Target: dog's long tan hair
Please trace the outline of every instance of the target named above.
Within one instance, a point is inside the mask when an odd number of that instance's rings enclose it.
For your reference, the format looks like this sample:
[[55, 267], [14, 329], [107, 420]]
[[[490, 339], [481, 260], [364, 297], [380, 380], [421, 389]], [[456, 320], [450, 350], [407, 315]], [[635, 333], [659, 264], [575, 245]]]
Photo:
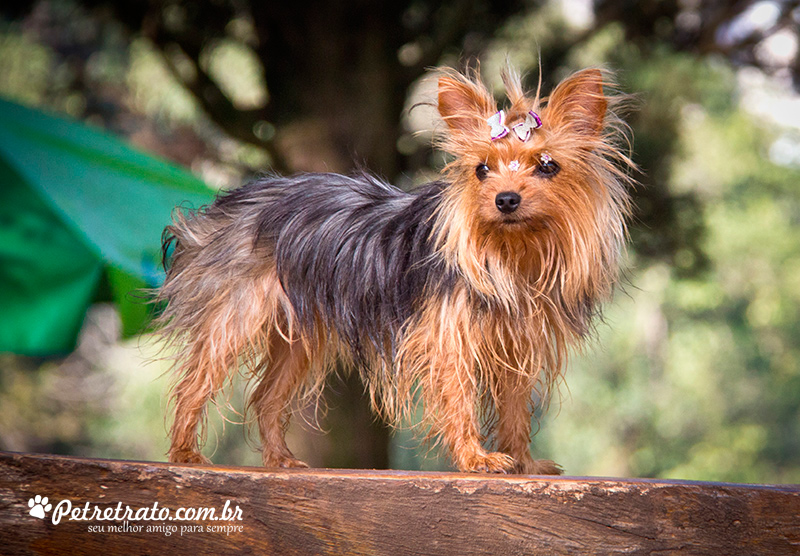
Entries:
[[[494, 386], [498, 380], [517, 380], [522, 391], [537, 389], [539, 402], [546, 403], [552, 387], [563, 371], [569, 348], [585, 338], [600, 303], [609, 299], [618, 275], [619, 259], [626, 235], [625, 221], [631, 210], [627, 190], [632, 181], [627, 170], [634, 167], [627, 153], [626, 128], [613, 109], [625, 99], [607, 94], [612, 85], [610, 75], [594, 68], [577, 73], [560, 84], [548, 99], [525, 95], [518, 75], [507, 71], [503, 77], [510, 104], [505, 121], [512, 123], [532, 110], [540, 114], [543, 124], [524, 144], [512, 136], [494, 142], [487, 132], [487, 119], [499, 110], [493, 97], [476, 77], [449, 72], [440, 78], [438, 108], [448, 128], [439, 141], [442, 149], [456, 156], [444, 171], [451, 183], [436, 214], [435, 237], [438, 252], [464, 281], [445, 299], [431, 299], [406, 338], [399, 357], [406, 386], [431, 380], [436, 365], [460, 365], [476, 369], [468, 388], [476, 389], [481, 381], [491, 391], [495, 407], [501, 402]], [[550, 155], [562, 167], [558, 175], [546, 180], [516, 179], [523, 198], [535, 196], [542, 212], [519, 225], [505, 229], [481, 215], [498, 190], [508, 187], [510, 170], [493, 182], [476, 178], [475, 168], [484, 162], [500, 174], [512, 159], [523, 165], [519, 173], [536, 168], [542, 153]], [[442, 350], [432, 355], [425, 350], [438, 343]], [[464, 361], [444, 361], [456, 354]], [[421, 388], [436, 393], [438, 388]]]

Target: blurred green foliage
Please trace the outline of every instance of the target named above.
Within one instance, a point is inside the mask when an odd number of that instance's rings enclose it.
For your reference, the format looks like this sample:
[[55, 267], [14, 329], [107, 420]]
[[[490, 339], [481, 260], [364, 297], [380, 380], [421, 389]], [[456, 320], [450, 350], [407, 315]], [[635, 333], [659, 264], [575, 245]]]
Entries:
[[[601, 64], [617, 70], [621, 91], [635, 94], [635, 109], [627, 118], [633, 130], [634, 158], [641, 167], [625, 282], [608, 308], [591, 345], [573, 358], [558, 401], [540, 420], [540, 431], [533, 441], [533, 455], [558, 460], [570, 475], [612, 475], [775, 483], [800, 483], [800, 167], [775, 163], [769, 153], [782, 131], [769, 118], [756, 117], [741, 101], [749, 82], [725, 58], [681, 52], [654, 36], [649, 44], [631, 38], [629, 30], [611, 22], [589, 36], [571, 28], [553, 2], [507, 21], [485, 51], [483, 68], [488, 78], [506, 59], [528, 71], [534, 87], [540, 57], [550, 82], [581, 66]], [[53, 382], [70, 378], [70, 361], [30, 369], [9, 358], [0, 359], [0, 448], [58, 450], [95, 456], [162, 459], [166, 448], [164, 419], [167, 362], [141, 363], [156, 352], [146, 342], [110, 346], [113, 358], [80, 356], [95, 362], [69, 388], [88, 388], [77, 407], [55, 396]], [[150, 117], [181, 124], [203, 118], [193, 99], [170, 76], [145, 40], [133, 41], [124, 69], [130, 107]], [[49, 103], [69, 111], [67, 100], [47, 93], [55, 63], [49, 50], [17, 28], [6, 26], [0, 34], [0, 92], [33, 103]], [[219, 43], [209, 64], [230, 90], [232, 101], [246, 107], [265, 102], [268, 97], [250, 51]], [[219, 418], [213, 408], [207, 451], [218, 463], [259, 464], [238, 425]], [[409, 432], [398, 432], [390, 452], [393, 467], [441, 469], [445, 463], [418, 445]], [[300, 456], [308, 458], [319, 438], [299, 435], [294, 424], [289, 439]], [[240, 383], [228, 397], [240, 412]], [[232, 421], [241, 420], [236, 410], [223, 412]], [[258, 164], [260, 156], [236, 155]]]

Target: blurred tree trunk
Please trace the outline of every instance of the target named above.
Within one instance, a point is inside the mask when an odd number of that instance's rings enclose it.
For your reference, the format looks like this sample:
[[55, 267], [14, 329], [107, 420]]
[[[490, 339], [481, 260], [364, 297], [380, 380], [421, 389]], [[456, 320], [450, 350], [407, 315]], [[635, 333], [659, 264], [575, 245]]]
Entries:
[[326, 2], [311, 6], [300, 14], [287, 3], [266, 3], [252, 13], [258, 37], [271, 37], [258, 46], [258, 55], [263, 62], [271, 99], [282, 106], [273, 116], [278, 130], [278, 149], [290, 170], [310, 171], [317, 170], [348, 171], [357, 163], [392, 178], [398, 170], [397, 139], [400, 133], [399, 126], [409, 80], [416, 77], [400, 66], [397, 53], [403, 41], [398, 24], [402, 9], [402, 3], [358, 3]]

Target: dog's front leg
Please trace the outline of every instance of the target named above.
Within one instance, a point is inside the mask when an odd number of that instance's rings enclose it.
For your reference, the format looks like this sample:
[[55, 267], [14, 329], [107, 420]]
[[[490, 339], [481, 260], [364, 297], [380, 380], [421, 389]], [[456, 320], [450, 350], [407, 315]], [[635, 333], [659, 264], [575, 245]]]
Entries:
[[515, 462], [510, 456], [499, 452], [489, 452], [483, 448], [478, 413], [477, 380], [472, 369], [462, 360], [446, 365], [437, 365], [429, 385], [434, 391], [426, 393], [426, 402], [431, 405], [428, 410], [433, 422], [433, 433], [438, 435], [449, 450], [453, 462], [460, 471], [473, 472], [506, 473], [514, 471]]
[[549, 460], [534, 460], [530, 453], [531, 422], [533, 415], [532, 393], [534, 386], [530, 377], [521, 372], [505, 369], [496, 377], [497, 387], [497, 399], [495, 400], [497, 416], [497, 427], [496, 432], [498, 445], [498, 449], [514, 458], [515, 462], [513, 472], [522, 474], [557, 475], [562, 473], [561, 467]]

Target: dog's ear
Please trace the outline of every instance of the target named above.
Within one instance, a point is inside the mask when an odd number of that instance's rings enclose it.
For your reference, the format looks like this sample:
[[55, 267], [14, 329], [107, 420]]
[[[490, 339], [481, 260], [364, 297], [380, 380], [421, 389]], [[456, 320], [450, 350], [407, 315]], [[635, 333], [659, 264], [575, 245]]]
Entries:
[[548, 100], [545, 120], [551, 129], [568, 129], [577, 134], [589, 138], [595, 138], [602, 135], [608, 102], [603, 90], [604, 80], [603, 73], [597, 69], [588, 69], [576, 73], [562, 81], [553, 92]]
[[483, 131], [488, 138], [488, 125], [486, 121], [496, 110], [496, 105], [493, 99], [484, 86], [477, 82], [474, 82], [459, 74], [451, 74], [440, 77], [438, 84], [438, 111], [452, 133], [475, 133]]

